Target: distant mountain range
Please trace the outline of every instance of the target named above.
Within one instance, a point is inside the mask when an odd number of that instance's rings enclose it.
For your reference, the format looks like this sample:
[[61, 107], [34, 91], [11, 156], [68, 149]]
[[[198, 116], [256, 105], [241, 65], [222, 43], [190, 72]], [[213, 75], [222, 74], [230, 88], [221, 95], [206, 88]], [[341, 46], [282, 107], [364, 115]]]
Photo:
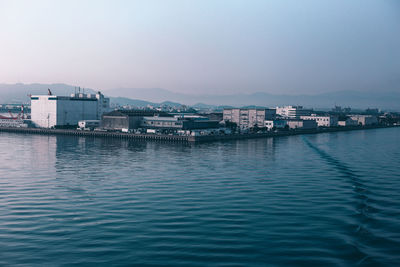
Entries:
[[[40, 95], [47, 94], [47, 88], [51, 89], [52, 93], [55, 95], [69, 95], [75, 92], [75, 87], [70, 85], [64, 84], [26, 84], [19, 83], [15, 84], [0, 84], [0, 103], [26, 103], [30, 100], [28, 95]], [[96, 91], [89, 89], [81, 89], [82, 92], [89, 93], [95, 93]]]
[[[103, 91], [103, 93], [111, 98], [111, 102], [122, 105], [129, 105], [141, 107], [149, 105], [158, 105], [162, 104], [179, 105], [180, 103], [196, 107], [207, 108], [217, 106], [267, 106], [272, 107], [286, 105], [302, 105], [306, 107], [323, 108], [329, 108], [338, 105], [345, 107], [349, 106], [353, 108], [378, 108], [390, 110], [400, 110], [400, 91], [388, 92], [379, 91], [373, 92], [369, 91], [365, 92], [353, 91], [340, 91], [310, 95], [280, 95], [261, 92], [257, 93], [248, 93], [220, 95], [200, 94], [193, 95], [189, 94], [176, 93], [163, 89], [152, 88], [150, 89], [131, 89], [123, 88]], [[0, 103], [25, 103], [29, 101], [28, 94], [47, 94], [47, 88], [50, 88], [55, 95], [69, 95], [75, 91], [75, 87], [70, 85], [62, 84], [0, 84]], [[97, 91], [90, 89], [84, 89], [84, 93], [94, 93]]]
[[195, 106], [218, 106], [222, 105], [237, 106], [247, 106], [251, 105], [260, 106], [267, 106], [272, 107], [286, 105], [302, 105], [307, 107], [324, 108], [328, 108], [337, 105], [344, 107], [349, 106], [355, 108], [376, 108], [400, 110], [400, 91], [390, 92], [385, 92], [379, 91], [375, 92], [367, 91], [369, 92], [351, 91], [340, 91], [310, 95], [300, 94], [302, 95], [285, 95], [271, 94], [263, 92], [220, 95], [200, 94], [194, 95], [171, 92], [164, 89], [116, 89], [104, 91], [111, 96], [123, 96], [129, 98], [133, 98], [145, 100], [151, 100], [157, 102], [168, 99], [168, 100]]

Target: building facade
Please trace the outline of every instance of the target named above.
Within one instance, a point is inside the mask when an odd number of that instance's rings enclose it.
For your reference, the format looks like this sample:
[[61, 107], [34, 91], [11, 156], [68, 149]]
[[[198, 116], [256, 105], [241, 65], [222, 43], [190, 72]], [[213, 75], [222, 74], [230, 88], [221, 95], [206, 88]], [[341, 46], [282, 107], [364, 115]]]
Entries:
[[289, 127], [289, 129], [316, 129], [317, 127], [317, 123], [315, 120], [311, 120], [293, 119], [289, 119], [288, 121], [287, 119], [287, 124]]
[[140, 127], [143, 119], [143, 117], [150, 116], [154, 116], [156, 115], [160, 117], [173, 117], [168, 114], [164, 112], [151, 110], [116, 110], [111, 112], [103, 114], [101, 121], [101, 128], [108, 130], [136, 129]]
[[265, 120], [265, 128], [267, 128], [267, 130], [280, 129], [285, 129], [286, 126], [287, 128], [287, 121], [285, 120]]
[[223, 120], [231, 122], [236, 123], [240, 129], [246, 129], [254, 127], [260, 127], [260, 128], [265, 126], [265, 120], [271, 120], [275, 119], [276, 115], [276, 109], [247, 109], [233, 108], [231, 109], [224, 109], [223, 114]]
[[109, 98], [105, 98], [99, 91], [97, 94], [72, 94], [70, 97], [66, 96], [44, 95], [35, 95], [31, 96], [31, 121], [36, 127], [49, 128], [65, 126], [73, 126], [78, 125], [78, 122], [82, 120], [99, 120], [104, 112], [108, 112], [110, 105]]
[[356, 126], [358, 125], [358, 121], [354, 120], [350, 118], [346, 118], [345, 120], [339, 120], [338, 122], [338, 126], [343, 126], [341, 127], [350, 126]]
[[306, 120], [315, 120], [317, 123], [318, 127], [333, 127], [338, 125], [338, 117], [336, 116], [321, 116], [314, 114], [313, 114], [309, 116], [300, 116], [301, 119]]
[[212, 121], [207, 118], [192, 118], [188, 117], [186, 118], [180, 115], [172, 117], [161, 117], [157, 116], [147, 117], [143, 117], [141, 124], [141, 127], [149, 129], [170, 130], [170, 131], [181, 130], [203, 129], [214, 128], [219, 128], [219, 121]]
[[378, 124], [378, 121], [377, 116], [369, 115], [354, 115], [350, 116], [351, 119], [357, 121], [357, 124], [362, 126]]

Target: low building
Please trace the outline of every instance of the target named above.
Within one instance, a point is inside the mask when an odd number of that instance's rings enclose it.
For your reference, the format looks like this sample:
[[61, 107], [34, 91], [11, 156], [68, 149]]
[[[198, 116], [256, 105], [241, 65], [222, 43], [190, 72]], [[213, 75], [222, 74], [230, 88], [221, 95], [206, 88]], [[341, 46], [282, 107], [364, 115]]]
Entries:
[[338, 122], [338, 126], [345, 127], [352, 126], [356, 126], [358, 125], [358, 121], [354, 120], [350, 118], [345, 118], [347, 119], [339, 120]]
[[140, 127], [144, 116], [152, 116], [156, 115], [160, 117], [173, 117], [167, 113], [151, 110], [116, 110], [111, 112], [103, 114], [101, 121], [101, 128], [108, 130], [136, 129]]
[[289, 128], [290, 129], [316, 129], [317, 127], [318, 126], [316, 121], [314, 120], [310, 120], [294, 119], [290, 119], [286, 121]]
[[224, 109], [223, 114], [223, 120], [231, 122], [236, 123], [240, 129], [246, 129], [254, 127], [263, 127], [265, 120], [271, 120], [275, 119], [276, 115], [276, 109], [248, 109], [232, 108]]
[[315, 120], [317, 123], [318, 127], [333, 127], [338, 125], [338, 117], [329, 115], [330, 116], [325, 116], [313, 114], [309, 116], [300, 116], [300, 119], [307, 120]]
[[198, 114], [205, 117], [206, 117], [210, 120], [219, 121], [223, 121], [223, 113], [221, 112], [213, 112], [209, 113], [204, 113]]
[[376, 116], [370, 115], [353, 115], [349, 117], [352, 118], [350, 119], [357, 121], [357, 124], [360, 125], [364, 126], [378, 124], [378, 120]]
[[60, 96], [52, 95], [50, 89], [48, 95], [31, 95], [31, 122], [37, 127], [48, 128], [68, 126], [77, 126], [80, 120], [99, 120], [104, 112], [109, 112], [110, 104], [109, 98], [105, 98], [104, 95], [99, 92], [96, 94], [73, 94], [70, 96]]
[[207, 118], [201, 117], [203, 118], [189, 118], [182, 116], [177, 115], [173, 117], [165, 117], [155, 116], [143, 117], [140, 125], [144, 128], [149, 129], [154, 129], [165, 130], [171, 132], [179, 130], [205, 129], [212, 128], [219, 128], [219, 121], [212, 121]]
[[266, 130], [280, 129], [284, 129], [289, 126], [288, 125], [286, 120], [266, 120], [264, 123], [264, 127], [268, 129]]
[[283, 107], [276, 107], [276, 115], [278, 115], [284, 118], [288, 118], [297, 119], [301, 117], [302, 116], [310, 116], [312, 112], [312, 110], [310, 109], [304, 109], [303, 106], [285, 106]]

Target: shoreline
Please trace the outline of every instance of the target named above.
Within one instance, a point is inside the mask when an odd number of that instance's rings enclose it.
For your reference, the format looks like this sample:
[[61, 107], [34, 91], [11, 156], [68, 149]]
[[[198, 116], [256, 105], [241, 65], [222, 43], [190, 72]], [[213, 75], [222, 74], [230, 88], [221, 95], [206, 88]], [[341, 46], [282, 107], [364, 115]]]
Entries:
[[376, 125], [371, 126], [365, 126], [343, 127], [327, 128], [304, 130], [291, 130], [283, 132], [250, 133], [246, 134], [218, 135], [190, 136], [169, 135], [155, 134], [139, 134], [116, 132], [89, 131], [62, 129], [27, 128], [17, 127], [0, 127], [0, 132], [6, 132], [26, 134], [53, 135], [63, 135], [88, 137], [109, 138], [113, 138], [137, 140], [141, 140], [146, 141], [146, 140], [188, 143], [194, 143], [211, 142], [229, 140], [237, 140], [274, 137], [308, 134], [312, 134], [349, 131], [375, 129], [400, 127], [397, 125], [390, 126]]

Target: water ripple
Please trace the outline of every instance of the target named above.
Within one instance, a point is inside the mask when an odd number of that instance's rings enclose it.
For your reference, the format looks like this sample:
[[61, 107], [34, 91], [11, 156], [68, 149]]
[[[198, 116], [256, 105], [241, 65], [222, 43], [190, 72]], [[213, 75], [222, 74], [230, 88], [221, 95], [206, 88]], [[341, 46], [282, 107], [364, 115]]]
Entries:
[[398, 169], [400, 144], [398, 128], [354, 132], [221, 142], [195, 145], [164, 144], [105, 139], [66, 137], [35, 136], [0, 133], [0, 266], [42, 266], [101, 265], [132, 266], [251, 266], [282, 265], [326, 266], [349, 265], [398, 265], [400, 252], [400, 179]]

